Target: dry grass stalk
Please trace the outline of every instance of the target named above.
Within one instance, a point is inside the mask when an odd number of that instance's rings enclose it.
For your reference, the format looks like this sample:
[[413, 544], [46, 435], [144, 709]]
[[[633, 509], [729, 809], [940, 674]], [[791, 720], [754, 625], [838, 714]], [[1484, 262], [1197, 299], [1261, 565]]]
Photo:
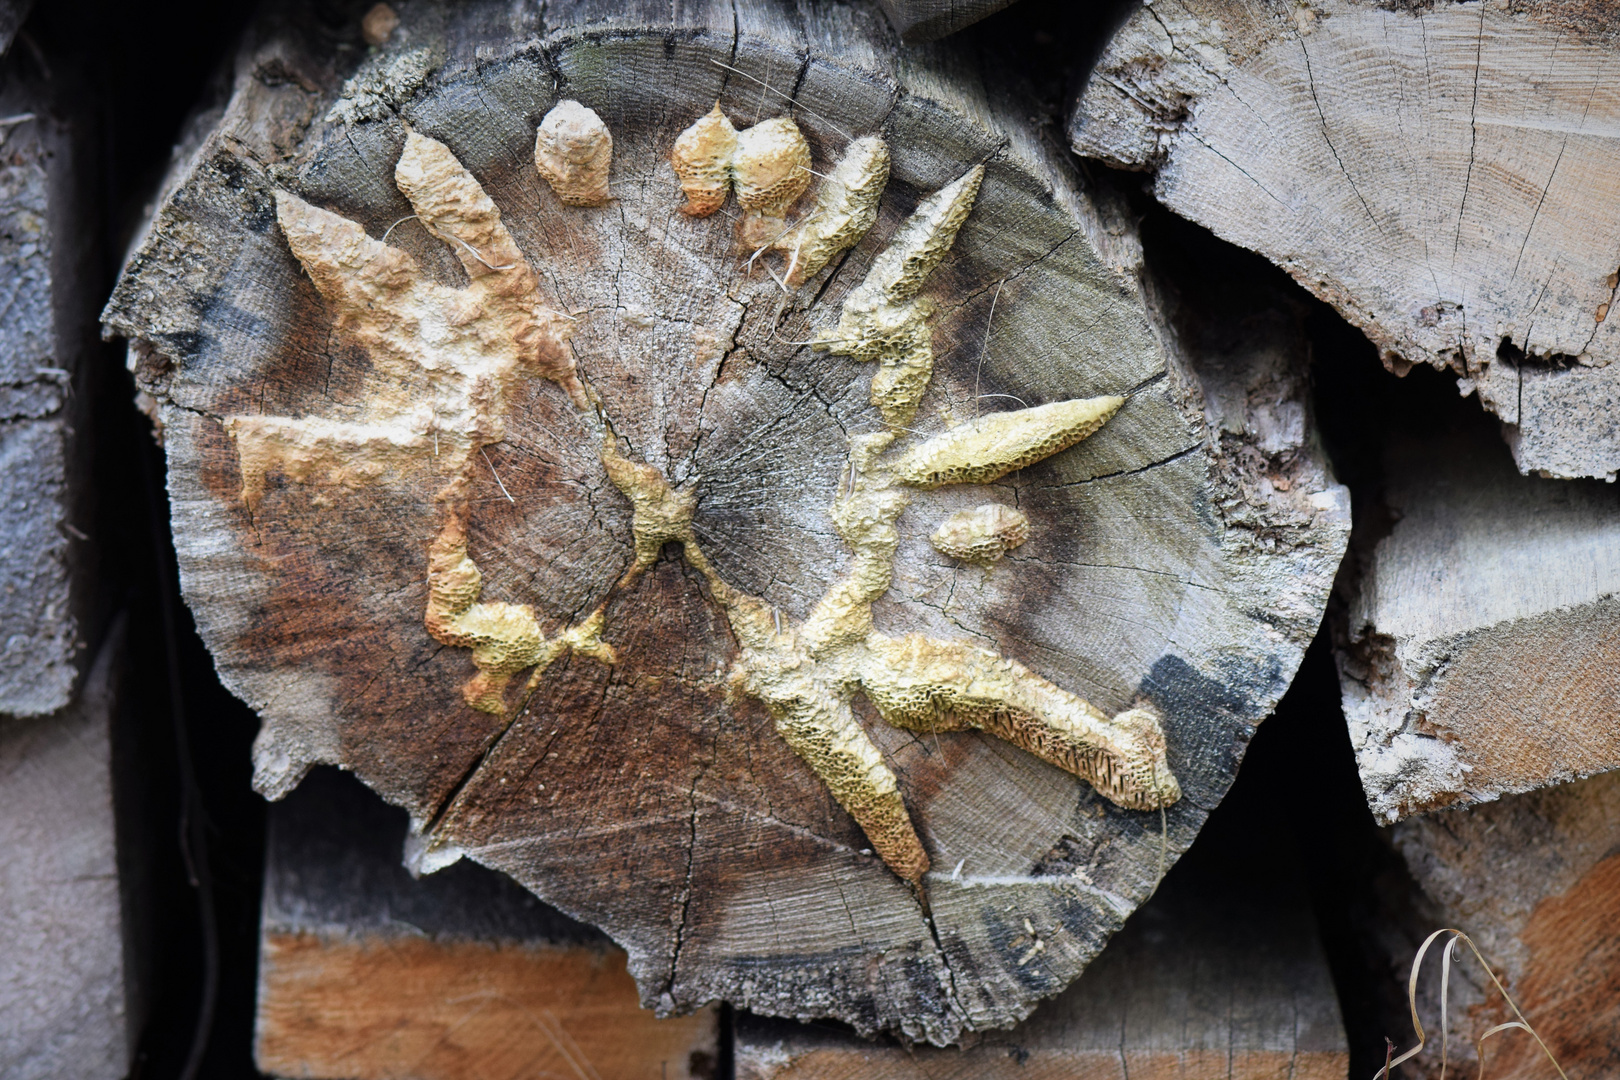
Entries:
[[1424, 1049], [1427, 1039], [1417, 1009], [1417, 982], [1426, 952], [1436, 939], [1445, 934], [1452, 934], [1442, 951], [1441, 1006], [1440, 1032], [1442, 1039], [1442, 1057], [1440, 1079], [1444, 1080], [1448, 1055], [1447, 1005], [1450, 970], [1456, 943], [1460, 940], [1466, 944], [1517, 1019], [1489, 1027], [1476, 1041], [1476, 1054], [1479, 1061], [1478, 1080], [1483, 1080], [1485, 1062], [1483, 1048], [1485, 1040], [1498, 1033], [1512, 1029], [1522, 1029], [1531, 1035], [1556, 1070], [1561, 1080], [1570, 1080], [1549, 1048], [1528, 1022], [1474, 942], [1462, 931], [1452, 928], [1443, 928], [1432, 933], [1425, 939], [1415, 955], [1408, 982], [1409, 1005], [1418, 1044], [1397, 1057], [1386, 1056], [1386, 1062], [1372, 1080], [1389, 1080], [1392, 1068], [1414, 1057]]

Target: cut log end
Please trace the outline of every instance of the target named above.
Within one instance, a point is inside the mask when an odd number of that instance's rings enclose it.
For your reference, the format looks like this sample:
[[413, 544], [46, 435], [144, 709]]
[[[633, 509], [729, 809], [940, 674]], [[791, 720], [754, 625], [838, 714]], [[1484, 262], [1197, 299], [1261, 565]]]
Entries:
[[[281, 795], [314, 763], [342, 764], [412, 815], [423, 869], [465, 852], [621, 941], [645, 1002], [673, 1013], [720, 997], [762, 1012], [836, 1019], [939, 1043], [1015, 1020], [1072, 979], [1192, 838], [1314, 630], [1343, 540], [1342, 501], [1302, 439], [1289, 446], [1299, 485], [1286, 501], [1253, 494], [1244, 519], [1288, 520], [1289, 542], [1262, 549], [1216, 513], [1231, 466], [1206, 437], [1196, 365], [1167, 357], [1139, 281], [1107, 268], [1091, 243], [1087, 199], [1062, 161], [992, 152], [996, 137], [970, 119], [987, 99], [946, 75], [931, 103], [817, 50], [797, 81], [795, 117], [758, 109], [757, 84], [731, 82], [730, 67], [776, 86], [803, 55], [776, 24], [699, 26], [672, 47], [660, 9], [604, 41], [554, 9], [556, 35], [490, 54], [475, 4], [436, 25], [400, 25], [443, 46], [446, 67], [372, 120], [329, 109], [300, 129], [298, 170], [255, 166], [223, 131], [187, 166], [109, 309], [111, 324], [175, 361], [142, 382], [164, 404], [177, 539], [190, 601], [227, 682], [265, 715], [255, 759], [264, 789]], [[1003, 558], [992, 575], [942, 557], [929, 539], [942, 519], [989, 502], [1014, 506], [1023, 524], [991, 526]], [[1108, 847], [1091, 889], [1037, 870], [1066, 836]], [[1025, 962], [995, 921], [1008, 904], [1065, 930]], [[600, 180], [598, 152], [611, 141], [612, 210], [571, 203], [565, 187]], [[558, 77], [607, 134], [571, 108], [546, 134]], [[243, 116], [276, 88], [245, 80]], [[1303, 355], [1292, 338], [1275, 351], [1290, 366]]]

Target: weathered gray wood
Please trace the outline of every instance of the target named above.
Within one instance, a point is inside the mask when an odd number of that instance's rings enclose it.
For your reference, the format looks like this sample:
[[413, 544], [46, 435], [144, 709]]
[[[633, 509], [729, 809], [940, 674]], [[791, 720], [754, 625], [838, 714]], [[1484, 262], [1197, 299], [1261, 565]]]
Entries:
[[[1127, 924], [1077, 982], [1012, 1030], [988, 1033], [967, 1049], [911, 1048], [887, 1039], [873, 1043], [834, 1029], [738, 1016], [735, 1055], [739, 1080], [1123, 1080], [1130, 1078], [1225, 1077], [1231, 1080], [1339, 1080], [1350, 1064], [1338, 1002], [1307, 897], [1286, 852], [1270, 847], [1266, 836], [1228, 834], [1219, 851], [1195, 850]], [[1040, 940], [1026, 931], [1018, 941], [1027, 954]]]
[[[936, 1042], [1012, 1022], [1070, 982], [1184, 848], [1230, 781], [1251, 730], [1276, 702], [1314, 631], [1344, 542], [1348, 505], [1308, 435], [1299, 326], [1284, 319], [1238, 345], [1211, 345], [1179, 305], [1172, 290], [1144, 284], [1133, 226], [1029, 126], [1028, 109], [949, 57], [897, 58], [876, 9], [836, 4], [796, 11], [767, 5], [599, 10], [585, 3], [514, 14], [504, 5], [413, 6], [381, 48], [362, 57], [301, 36], [297, 5], [269, 10], [241, 55], [232, 102], [176, 180], [107, 310], [107, 327], [136, 341], [140, 384], [161, 403], [183, 587], [224, 681], [263, 714], [255, 782], [279, 797], [315, 763], [340, 763], [412, 815], [414, 862], [427, 869], [466, 853], [623, 944], [645, 1002], [672, 1013], [723, 997], [760, 1012], [840, 1020]], [[901, 522], [893, 588], [873, 609], [883, 631], [983, 642], [1113, 715], [1143, 699], [1159, 712], [1182, 797], [1164, 814], [1116, 809], [1074, 775], [975, 731], [905, 734], [866, 711], [858, 718], [897, 780], [933, 869], [912, 890], [728, 674], [740, 655], [718, 589], [755, 592], [790, 632], [850, 557], [827, 514], [848, 469], [848, 433], [878, 431], [867, 367], [795, 344], [837, 325], [841, 306], [915, 205], [982, 161], [985, 181], [950, 253], [928, 284], [936, 374], [905, 434], [939, 432], [1018, 404], [1131, 392], [1117, 417], [1084, 444], [990, 485], [920, 492]], [[611, 596], [604, 637], [620, 658], [560, 660], [505, 714], [469, 709], [459, 689], [475, 671], [464, 648], [442, 646], [424, 628], [428, 549], [444, 518], [431, 474], [349, 487], [272, 477], [252, 507], [225, 416], [361, 418], [384, 390], [289, 251], [272, 194], [280, 188], [389, 236], [447, 286], [496, 270], [428, 235], [393, 181], [407, 127], [443, 143], [490, 195], [550, 300], [573, 318], [573, 350], [628, 453], [699, 493], [684, 559], [672, 548], [621, 596], [613, 584], [636, 557], [631, 516], [563, 390], [534, 379], [506, 417], [506, 435], [471, 458], [470, 542], [489, 598], [531, 605], [547, 634]], [[891, 182], [867, 239], [792, 296], [750, 264], [726, 218], [688, 219], [669, 159], [674, 140], [715, 102], [740, 126], [792, 112], [824, 176], [854, 136], [881, 134], [893, 154]], [[594, 109], [614, 139], [609, 207], [564, 207], [533, 168], [536, 123], [564, 97]], [[950, 513], [990, 500], [1018, 505], [1032, 536], [990, 573], [941, 558], [927, 538]], [[1095, 853], [1090, 884], [1040, 870], [1055, 850]], [[1022, 966], [1007, 928], [1029, 918], [1050, 945]]]
[[41, 716], [67, 706], [79, 672], [90, 577], [85, 560], [88, 523], [86, 352], [94, 343], [93, 275], [86, 259], [86, 242], [93, 234], [95, 211], [82, 187], [81, 133], [76, 131], [56, 89], [41, 81], [34, 58], [9, 57], [4, 62], [5, 87], [0, 92], [0, 294], [5, 311], [0, 323], [0, 715]]
[[[1577, 782], [1510, 797], [1485, 805], [1415, 817], [1395, 826], [1394, 841], [1433, 907], [1440, 924], [1460, 928], [1474, 938], [1523, 1011], [1569, 1076], [1603, 1076], [1620, 1069], [1620, 773], [1612, 772]], [[1449, 1010], [1451, 1070], [1475, 1071], [1475, 1041], [1488, 1026], [1515, 1019], [1466, 949], [1458, 946], [1459, 958], [1453, 969]], [[1486, 1075], [1507, 1080], [1546, 1076], [1553, 1070], [1527, 1033], [1510, 1030], [1486, 1043]], [[1420, 988], [1424, 1022], [1439, 1037], [1439, 956], [1431, 955]], [[1437, 1048], [1401, 1068], [1409, 1075], [1439, 1076]]]
[[256, 1028], [256, 1062], [267, 1074], [340, 1080], [458, 1080], [465, 1077], [558, 1076], [713, 1078], [719, 1055], [717, 1010], [708, 1007], [688, 1017], [659, 1020], [641, 1008], [622, 953], [600, 934], [553, 911], [503, 876], [466, 862], [416, 881], [398, 864], [407, 816], [386, 806], [353, 779], [322, 769], [269, 814]]
[[904, 43], [913, 44], [937, 40], [974, 23], [1008, 6], [1014, 0], [877, 0], [891, 24], [900, 34]]
[[1479, 801], [1620, 767], [1620, 584], [1620, 490], [1604, 483], [1519, 477], [1506, 453], [1485, 431], [1399, 438], [1386, 448], [1384, 502], [1391, 529], [1361, 561], [1336, 638], [1344, 705], [1369, 806], [1384, 824], [1418, 811]]
[[125, 918], [121, 900], [114, 811], [110, 728], [118, 692], [122, 649], [118, 634], [103, 647], [75, 703], [57, 714], [29, 719], [0, 719], [0, 908], [0, 1075], [10, 1080], [43, 1080], [68, 1076], [90, 1080], [119, 1080], [127, 1074], [140, 1024], [138, 1001], [126, 959]]
[[1171, 209], [1276, 262], [1370, 336], [1393, 371], [1423, 362], [1456, 372], [1460, 387], [1501, 418], [1521, 472], [1612, 479], [1620, 468], [1620, 309], [1611, 313], [1620, 279], [1620, 208], [1612, 153], [1620, 122], [1620, 17], [1613, 4], [1570, 2], [1379, 3], [1336, 0], [1307, 3], [1160, 0], [1139, 9], [1106, 49], [1075, 105], [1069, 129], [1075, 150], [1130, 169], [1153, 169], [1155, 194]]

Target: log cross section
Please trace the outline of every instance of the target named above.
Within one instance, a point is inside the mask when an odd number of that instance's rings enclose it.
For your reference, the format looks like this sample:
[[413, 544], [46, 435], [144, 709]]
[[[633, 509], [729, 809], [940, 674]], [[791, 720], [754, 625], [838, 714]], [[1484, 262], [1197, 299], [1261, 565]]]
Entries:
[[[395, 169], [395, 180], [426, 228], [458, 255], [470, 283], [460, 290], [430, 283], [408, 253], [367, 236], [359, 224], [278, 191], [277, 219], [289, 245], [330, 307], [336, 328], [369, 352], [388, 383], [369, 395], [361, 422], [258, 415], [226, 418], [241, 459], [243, 501], [256, 510], [269, 473], [330, 489], [385, 483], [428, 455], [441, 476], [442, 525], [430, 548], [426, 630], [446, 646], [469, 649], [476, 672], [462, 689], [472, 708], [515, 721], [553, 662], [570, 652], [613, 665], [618, 652], [604, 636], [611, 602], [656, 564], [666, 544], [678, 543], [738, 641], [731, 684], [766, 705], [778, 731], [859, 824], [878, 855], [899, 877], [918, 884], [930, 866], [893, 772], [855, 717], [850, 701], [862, 692], [887, 722], [916, 732], [983, 729], [1089, 781], [1103, 795], [1124, 809], [1159, 809], [1180, 798], [1158, 715], [1146, 704], [1110, 717], [1016, 662], [974, 644], [913, 634], [892, 638], [873, 629], [872, 607], [891, 587], [900, 518], [914, 489], [989, 482], [1069, 448], [1107, 424], [1125, 398], [1103, 396], [993, 413], [898, 448], [932, 375], [931, 307], [917, 296], [970, 213], [984, 173], [978, 165], [922, 202], [843, 303], [839, 324], [815, 338], [815, 347], [878, 365], [869, 396], [884, 420], [880, 431], [850, 435], [849, 462], [830, 515], [853, 558], [804, 619], [795, 625], [764, 600], [724, 581], [691, 528], [698, 488], [674, 486], [661, 470], [627, 454], [612, 426], [611, 404], [592, 386], [569, 350], [570, 317], [542, 303], [537, 277], [481, 186], [442, 143], [412, 131]], [[547, 635], [530, 605], [483, 599], [483, 578], [467, 547], [472, 478], [490, 465], [484, 450], [505, 438], [504, 417], [514, 383], [535, 374], [560, 386], [593, 435], [606, 476], [633, 507], [633, 561], [593, 611], [574, 624]], [[713, 213], [734, 182], [744, 208], [743, 239], [786, 251], [790, 281], [857, 242], [873, 222], [888, 168], [888, 148], [876, 137], [855, 141], [811, 212], [789, 227], [784, 215], [808, 185], [784, 178], [810, 156], [791, 118], [767, 121], [738, 136], [718, 106], [678, 140], [674, 157], [694, 215]], [[510, 683], [526, 669], [533, 673], [514, 697]]]

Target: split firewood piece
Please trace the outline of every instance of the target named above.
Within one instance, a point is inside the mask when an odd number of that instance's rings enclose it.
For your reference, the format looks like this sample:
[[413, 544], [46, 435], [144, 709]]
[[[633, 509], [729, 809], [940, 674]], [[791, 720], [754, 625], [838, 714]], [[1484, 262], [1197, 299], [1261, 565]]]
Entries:
[[[1252, 365], [1177, 345], [1172, 316], [1149, 302], [1131, 226], [1034, 137], [1028, 119], [944, 64], [909, 83], [882, 28], [701, 11], [672, 39], [667, 7], [631, 8], [605, 37], [585, 6], [551, 5], [544, 38], [490, 39], [498, 4], [416, 11], [355, 71], [353, 53], [271, 35], [276, 57], [327, 90], [317, 108], [284, 80], [242, 78], [228, 116], [280, 118], [223, 124], [182, 167], [107, 311], [108, 326], [137, 340], [141, 385], [164, 404], [176, 535], [189, 598], [225, 682], [262, 712], [255, 784], [279, 798], [315, 763], [341, 764], [411, 815], [410, 862], [424, 872], [470, 856], [621, 942], [646, 1004], [677, 1013], [721, 997], [762, 1013], [823, 1017], [939, 1043], [1016, 1020], [1074, 978], [1192, 840], [1314, 633], [1344, 541], [1347, 503], [1308, 440], [1298, 326], [1259, 341]], [[616, 174], [611, 214], [567, 205], [531, 163], [535, 122], [563, 98], [594, 111], [610, 133]], [[941, 519], [992, 502], [1015, 507], [1026, 524], [992, 574], [940, 554], [929, 540]], [[1068, 837], [1107, 848], [1089, 886], [1037, 869]], [[1024, 965], [997, 921], [1010, 908], [1065, 928]], [[1284, 439], [1258, 435], [1248, 400], [1261, 367], [1269, 405], [1301, 418]], [[1203, 395], [1217, 392], [1230, 413], [1212, 429]]]
[[1483, 801], [1620, 767], [1620, 547], [1620, 507], [1613, 486], [1594, 481], [1558, 481], [1519, 476], [1491, 433], [1458, 431], [1390, 442], [1381, 510], [1394, 525], [1362, 559], [1335, 636], [1345, 711], [1369, 806], [1383, 824], [1426, 809]]
[[622, 952], [601, 934], [554, 911], [499, 874], [470, 864], [414, 881], [398, 861], [399, 843], [407, 828], [406, 817], [336, 770], [319, 770], [294, 796], [270, 808], [260, 938], [254, 1059], [271, 1076], [349, 1080], [446, 1080], [474, 1076], [668, 1077], [672, 1080], [708, 1080], [719, 1057], [719, 1010], [707, 1007], [688, 1017], [658, 1019], [641, 1007]]
[[1620, 178], [1613, 166], [1613, 140], [1620, 121], [1620, 54], [1614, 47], [1612, 19], [1576, 4], [1519, 5], [1500, 0], [1456, 4], [1384, 6], [1341, 0], [1262, 6], [1225, 0], [1160, 0], [1138, 8], [1108, 45], [1074, 107], [1069, 132], [1076, 151], [1121, 167], [1154, 171], [1154, 192], [1167, 207], [1276, 262], [1370, 337], [1392, 371], [1424, 363], [1455, 372], [1460, 388], [1501, 419], [1520, 471], [1560, 477], [1615, 477], [1620, 468], [1620, 306]]
[[[1616, 1059], [1620, 1026], [1620, 771], [1611, 773], [1471, 807], [1415, 817], [1396, 825], [1392, 839], [1428, 902], [1418, 909], [1433, 920], [1410, 928], [1424, 935], [1448, 925], [1469, 933], [1533, 1028], [1569, 1076], [1601, 1075]], [[1448, 1041], [1451, 1070], [1477, 1071], [1476, 1042], [1489, 1027], [1517, 1019], [1466, 946], [1458, 943], [1449, 976]], [[1551, 1074], [1553, 1069], [1529, 1033], [1511, 1029], [1485, 1042], [1486, 1076], [1525, 1077]], [[1431, 1040], [1424, 1055], [1402, 1067], [1426, 1078], [1440, 1076], [1440, 945], [1431, 948], [1419, 986], [1418, 1004]], [[1398, 986], [1404, 1011], [1406, 981]]]
[[88, 1080], [116, 1080], [129, 1074], [135, 1031], [129, 1012], [144, 998], [141, 963], [150, 955], [144, 943], [132, 942], [143, 922], [138, 896], [124, 899], [131, 884], [119, 850], [139, 824], [114, 818], [114, 750], [119, 712], [131, 707], [121, 699], [128, 661], [122, 629], [115, 629], [100, 650], [73, 702], [52, 715], [22, 718], [0, 715], [0, 846], [7, 855], [0, 869], [0, 1012], [6, 1017], [0, 1041], [10, 1071], [19, 1075], [84, 1077]]
[[91, 554], [91, 405], [98, 397], [100, 363], [86, 337], [99, 301], [85, 261], [94, 258], [97, 215], [86, 201], [86, 119], [77, 105], [61, 101], [62, 77], [52, 85], [25, 48], [7, 57], [5, 49], [30, 5], [0, 8], [0, 145], [0, 281], [5, 282], [6, 314], [0, 321], [0, 535], [5, 538], [0, 574], [0, 716], [46, 716], [69, 706], [101, 628], [96, 614], [105, 604], [94, 597], [97, 557]]

